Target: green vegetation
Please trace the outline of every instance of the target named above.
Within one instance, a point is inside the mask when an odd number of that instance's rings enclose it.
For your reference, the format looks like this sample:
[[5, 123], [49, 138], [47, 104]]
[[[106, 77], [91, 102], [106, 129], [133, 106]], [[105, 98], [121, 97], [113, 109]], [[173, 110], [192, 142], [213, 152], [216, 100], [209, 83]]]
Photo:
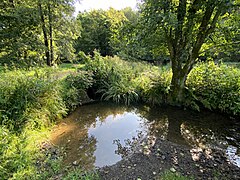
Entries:
[[[99, 99], [128, 105], [134, 103], [149, 103], [155, 105], [163, 104], [180, 105], [200, 110], [204, 107], [214, 111], [219, 111], [226, 114], [240, 116], [240, 81], [239, 56], [240, 26], [239, 0], [199, 0], [187, 1], [143, 0], [137, 11], [127, 8], [120, 10], [95, 10], [88, 12], [80, 12], [77, 18], [73, 17], [74, 0], [3, 0], [0, 5], [0, 127], [0, 178], [24, 179], [26, 177], [32, 177], [46, 179], [60, 173], [60, 169], [57, 165], [59, 161], [52, 161], [43, 156], [40, 151], [40, 143], [47, 137], [50, 127], [59, 120], [84, 102], [86, 98], [86, 90], [91, 89]], [[44, 163], [51, 164], [52, 169], [43, 173], [35, 163], [42, 158]], [[83, 178], [79, 175], [80, 169], [66, 175], [66, 179]], [[154, 66], [148, 62], [159, 64]], [[91, 173], [87, 178], [91, 179]], [[70, 64], [74, 62], [79, 64]]]
[[192, 94], [196, 101], [200, 102], [203, 106], [209, 109], [215, 110], [219, 110], [222, 112], [235, 115], [240, 115], [240, 70], [236, 68], [225, 65], [224, 64], [216, 65], [212, 62], [209, 63], [201, 63], [196, 66], [190, 74], [187, 81], [187, 85]]
[[[142, 102], [154, 104], [168, 103], [168, 96], [170, 92], [171, 79], [172, 75], [170, 68], [167, 67], [163, 68], [144, 63], [124, 61], [117, 57], [112, 58], [108, 57], [102, 57], [96, 52], [93, 59], [88, 59], [84, 68], [92, 72], [95, 81], [94, 86], [96, 93], [100, 94], [102, 100], [112, 100], [118, 103], [124, 103], [128, 105], [132, 103]], [[200, 63], [195, 66], [187, 78], [187, 86], [185, 90], [185, 101], [183, 105], [199, 110], [203, 107], [213, 110], [217, 110], [227, 114], [238, 115], [240, 114], [240, 80], [240, 69], [222, 64], [216, 65], [212, 62], [208, 63]]]
[[84, 172], [78, 169], [74, 170], [72, 172], [68, 173], [66, 177], [62, 178], [65, 180], [96, 180], [101, 179], [97, 176], [99, 175], [95, 173]]
[[47, 136], [48, 128], [57, 120], [66, 115], [69, 111], [74, 109], [77, 105], [81, 104], [81, 98], [84, 98], [82, 92], [92, 84], [92, 79], [86, 72], [75, 72], [64, 78], [58, 78], [59, 70], [50, 68], [45, 68], [41, 69], [35, 69], [31, 71], [17, 70], [9, 71], [0, 73], [0, 121], [1, 125], [0, 132], [1, 145], [0, 143], [1, 166], [0, 177], [18, 179], [24, 178], [26, 176], [32, 176], [37, 170], [35, 163], [41, 155], [39, 152], [40, 148], [40, 144]]
[[[108, 100], [128, 105], [134, 103], [145, 103], [156, 104], [167, 103], [170, 88], [172, 73], [170, 67], [158, 67], [145, 63], [124, 61], [117, 57], [102, 57], [96, 51], [93, 58], [88, 57], [83, 65], [77, 67], [66, 65], [62, 68], [44, 68], [27, 70], [5, 70], [0, 73], [0, 120], [1, 124], [0, 131], [0, 153], [1, 167], [0, 176], [5, 178], [22, 179], [20, 178], [35, 175], [40, 170], [34, 163], [43, 156], [39, 152], [39, 145], [47, 136], [49, 127], [68, 113], [73, 110], [84, 101], [85, 92], [89, 87], [94, 88], [95, 92], [100, 96], [102, 100]], [[187, 80], [186, 99], [184, 106], [190, 106], [197, 109], [204, 107], [213, 110], [217, 110], [229, 114], [236, 115], [240, 115], [240, 69], [222, 64], [216, 66], [213, 62], [197, 64], [189, 75]], [[42, 175], [38, 173], [36, 178], [50, 177], [62, 172], [58, 166], [58, 170], [45, 171]], [[67, 175], [66, 178], [79, 178], [78, 173], [79, 169]], [[52, 159], [48, 164], [54, 163]]]
[[174, 173], [170, 171], [165, 171], [164, 173], [160, 175], [161, 176], [156, 179], [161, 180], [189, 180], [194, 178], [188, 178], [190, 177], [183, 176], [180, 174], [176, 172]]
[[161, 68], [144, 63], [136, 62], [130, 62], [124, 61], [117, 57], [101, 57], [96, 51], [93, 60], [89, 59], [86, 63], [85, 68], [93, 73], [93, 77], [95, 81], [94, 86], [96, 92], [100, 95], [102, 100], [112, 100], [118, 103], [120, 102], [128, 105], [132, 103], [143, 101], [151, 103], [160, 103], [166, 101], [166, 96], [168, 92], [171, 78], [171, 72], [165, 68]]

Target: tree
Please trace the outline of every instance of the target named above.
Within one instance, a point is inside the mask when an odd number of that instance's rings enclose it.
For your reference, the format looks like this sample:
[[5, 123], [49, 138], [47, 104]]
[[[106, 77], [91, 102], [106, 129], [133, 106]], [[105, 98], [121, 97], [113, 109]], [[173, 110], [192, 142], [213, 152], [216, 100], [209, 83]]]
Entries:
[[81, 25], [81, 36], [77, 39], [75, 44], [76, 52], [83, 51], [84, 53], [93, 55], [93, 52], [95, 49], [99, 50], [100, 54], [103, 56], [111, 55], [109, 56], [115, 55], [119, 51], [119, 47], [120, 41], [118, 38], [119, 32], [119, 30], [126, 18], [123, 13], [123, 12], [110, 8], [110, 9], [106, 11], [102, 10], [95, 10], [88, 12], [79, 13], [77, 18]]
[[[58, 0], [38, 0], [37, 4], [38, 4], [39, 13], [43, 36], [44, 37], [45, 53], [47, 65], [51, 66], [55, 61], [59, 61], [63, 58], [71, 59], [71, 57], [74, 51], [72, 45], [74, 39], [76, 39], [77, 29], [75, 26], [77, 26], [77, 22], [74, 21], [72, 15], [74, 11], [73, 4], [74, 0], [64, 0], [66, 1]], [[54, 58], [56, 54], [57, 58]], [[65, 52], [63, 55], [62, 51]]]
[[0, 51], [0, 58], [1, 64], [5, 63], [9, 64], [13, 62], [18, 64], [21, 62], [32, 65], [39, 64], [46, 60], [47, 65], [51, 65], [62, 59], [74, 59], [74, 49], [72, 45], [77, 33], [78, 25], [72, 16], [74, 11], [73, 0], [9, 0], [5, 0], [0, 3]]
[[92, 10], [94, 11], [79, 13], [77, 19], [81, 25], [81, 34], [76, 41], [75, 45], [76, 53], [80, 52], [78, 51], [82, 51], [86, 54], [90, 54], [93, 55], [93, 51], [96, 49], [104, 56], [108, 55], [112, 55], [112, 49], [109, 42], [110, 42], [111, 35], [110, 28], [110, 23], [107, 18], [105, 14], [105, 11], [101, 10]]
[[163, 45], [161, 45], [162, 39], [162, 32], [158, 30], [154, 31], [150, 31], [147, 29], [146, 31], [145, 24], [145, 20], [143, 16], [137, 11], [134, 11], [130, 8], [126, 8], [122, 10], [125, 15], [127, 18], [127, 20], [123, 25], [119, 31], [120, 31], [120, 36], [118, 37], [121, 41], [121, 50], [119, 54], [122, 58], [131, 59], [142, 60], [146, 61], [151, 62], [155, 61], [162, 62], [167, 55], [167, 48]]
[[214, 31], [219, 18], [223, 16], [235, 3], [235, 1], [227, 0], [188, 0], [145, 0], [143, 6], [142, 14], [146, 20], [146, 24], [149, 29], [162, 32], [164, 38], [164, 42], [168, 49], [170, 55], [173, 77], [172, 75], [171, 87], [170, 102], [177, 104], [181, 103], [184, 99], [185, 82], [190, 71], [192, 70], [193, 66], [197, 61], [202, 46], [206, 40]]
[[208, 38], [202, 54], [203, 56], [207, 56], [216, 60], [236, 62], [240, 62], [240, 45], [239, 47], [240, 41], [240, 8], [235, 8], [233, 9], [232, 9], [219, 19], [219, 23], [217, 24], [215, 32]]
[[0, 64], [7, 63], [21, 63], [21, 64], [26, 62], [31, 63], [34, 61], [39, 63], [42, 52], [43, 47], [39, 38], [40, 31], [39, 30], [39, 20], [36, 9], [33, 6], [32, 1], [28, 1], [26, 0], [21, 2], [17, 0], [13, 1], [7, 0], [2, 1], [0, 4]]

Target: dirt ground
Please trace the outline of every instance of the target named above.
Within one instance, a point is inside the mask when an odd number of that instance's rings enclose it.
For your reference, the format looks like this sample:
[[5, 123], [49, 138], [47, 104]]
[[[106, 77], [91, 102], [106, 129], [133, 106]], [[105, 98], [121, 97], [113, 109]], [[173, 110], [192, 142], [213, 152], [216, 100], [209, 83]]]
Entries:
[[110, 179], [114, 180], [121, 179], [119, 180], [132, 179], [139, 179], [143, 180], [156, 179], [158, 178], [160, 174], [167, 170], [168, 171], [177, 172], [185, 176], [190, 177], [194, 179], [228, 179], [226, 180], [240, 179], [240, 168], [230, 163], [227, 159], [222, 151], [216, 150], [193, 148], [181, 145], [178, 145], [168, 141], [157, 139], [154, 146], [151, 147], [147, 153], [135, 153], [130, 156], [126, 157], [115, 165], [109, 166], [104, 167], [98, 170], [101, 179], [110, 180]]

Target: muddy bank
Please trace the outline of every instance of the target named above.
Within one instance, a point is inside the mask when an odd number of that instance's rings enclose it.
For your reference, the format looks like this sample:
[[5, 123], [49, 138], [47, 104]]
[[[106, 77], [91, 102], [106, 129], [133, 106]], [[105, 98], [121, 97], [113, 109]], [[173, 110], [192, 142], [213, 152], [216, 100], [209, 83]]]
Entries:
[[158, 178], [160, 174], [166, 171], [178, 172], [183, 175], [189, 177], [196, 179], [240, 179], [240, 168], [230, 163], [227, 159], [222, 151], [218, 150], [205, 149], [195, 148], [190, 148], [186, 146], [182, 145], [178, 145], [174, 143], [168, 141], [157, 139], [155, 145], [151, 147], [149, 153], [133, 153], [130, 157], [126, 157], [114, 165], [104, 167], [98, 170], [101, 179], [138, 179], [145, 180], [154, 179]]

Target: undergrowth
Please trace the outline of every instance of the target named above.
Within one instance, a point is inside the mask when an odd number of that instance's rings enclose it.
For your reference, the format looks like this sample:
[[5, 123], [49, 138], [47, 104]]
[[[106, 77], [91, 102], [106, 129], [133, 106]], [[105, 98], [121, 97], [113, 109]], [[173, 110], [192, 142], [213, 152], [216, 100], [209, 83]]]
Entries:
[[216, 65], [212, 62], [208, 63], [199, 63], [191, 72], [188, 77], [187, 84], [188, 89], [191, 95], [190, 97], [190, 101], [211, 110], [217, 110], [227, 114], [240, 115], [240, 69], [232, 67], [224, 64]]
[[70, 73], [64, 77], [59, 78], [59, 70], [50, 68], [45, 68], [41, 69], [36, 69], [28, 71], [24, 70], [7, 70], [0, 73], [0, 155], [0, 179], [24, 179], [27, 177], [33, 177], [37, 173], [37, 168], [35, 163], [41, 154], [40, 151], [40, 143], [47, 138], [48, 128], [58, 120], [67, 115], [67, 113], [77, 107], [81, 102], [82, 94], [88, 87], [92, 85], [92, 76], [86, 72], [81, 72], [75, 71]]
[[143, 102], [153, 103], [152, 104], [164, 102], [167, 94], [170, 88], [171, 72], [167, 69], [162, 68], [150, 65], [150, 64], [138, 62], [130, 62], [121, 60], [119, 57], [101, 57], [96, 51], [93, 59], [87, 59], [84, 69], [92, 72], [95, 83], [94, 85], [96, 90], [96, 93], [100, 94], [102, 100], [111, 100], [117, 103], [123, 103], [127, 105], [132, 103]]
[[172, 172], [169, 170], [170, 171], [166, 171], [160, 175], [160, 176], [155, 179], [159, 180], [193, 180], [194, 178], [184, 176], [177, 172]]
[[[170, 87], [172, 75], [171, 70], [167, 67], [158, 67], [145, 63], [129, 61], [124, 61], [117, 57], [101, 57], [96, 51], [93, 58], [87, 58], [86, 62], [85, 69], [93, 73], [93, 79], [95, 80], [94, 87], [95, 91], [100, 95], [102, 100], [111, 101], [118, 103], [124, 103], [127, 105], [140, 102], [154, 104], [158, 104], [168, 103], [168, 97], [170, 93]], [[195, 66], [189, 75], [186, 83], [185, 100], [183, 105], [194, 109], [199, 110], [203, 107], [211, 110], [218, 111], [232, 115], [240, 115], [240, 69], [232, 67], [223, 64], [215, 65], [213, 61], [207, 63], [200, 63]]]

